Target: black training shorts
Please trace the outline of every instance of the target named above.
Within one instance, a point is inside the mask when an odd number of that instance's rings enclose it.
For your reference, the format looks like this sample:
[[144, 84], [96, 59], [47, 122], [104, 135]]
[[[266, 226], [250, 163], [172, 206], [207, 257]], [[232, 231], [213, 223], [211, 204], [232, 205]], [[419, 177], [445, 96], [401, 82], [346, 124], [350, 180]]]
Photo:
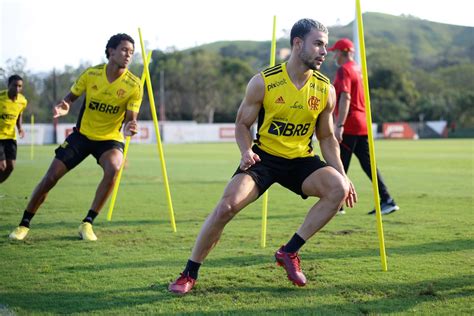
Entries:
[[267, 153], [255, 145], [251, 149], [260, 157], [261, 161], [252, 166], [248, 169], [244, 171], [238, 168], [234, 174], [245, 173], [251, 176], [257, 185], [259, 190], [259, 195], [262, 195], [274, 182], [278, 183], [306, 199], [308, 196], [302, 192], [302, 185], [305, 179], [315, 171], [328, 165], [317, 156], [289, 159], [275, 156]]
[[115, 140], [95, 141], [89, 139], [74, 128], [74, 130], [59, 147], [55, 151], [56, 155], [55, 158], [63, 162], [70, 171], [79, 164], [90, 154], [91, 154], [95, 157], [98, 164], [100, 158], [103, 153], [111, 149], [117, 149], [123, 152], [124, 144]]
[[12, 139], [2, 139], [4, 140], [0, 140], [0, 161], [5, 160], [16, 160], [17, 152], [17, 144], [16, 140]]

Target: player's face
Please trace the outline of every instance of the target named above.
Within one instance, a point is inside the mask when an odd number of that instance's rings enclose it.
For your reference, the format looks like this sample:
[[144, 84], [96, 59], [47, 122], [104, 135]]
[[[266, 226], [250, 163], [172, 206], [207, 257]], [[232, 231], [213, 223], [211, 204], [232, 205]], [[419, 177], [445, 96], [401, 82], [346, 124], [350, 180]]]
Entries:
[[340, 67], [343, 63], [343, 56], [341, 51], [340, 50], [336, 50], [334, 53], [334, 59], [336, 66]]
[[306, 35], [304, 40], [302, 41], [300, 51], [298, 55], [302, 63], [306, 65], [309, 69], [316, 70], [320, 69], [321, 66], [324, 61], [327, 54], [328, 34], [322, 32], [312, 28], [311, 32]]
[[134, 52], [134, 46], [131, 42], [124, 40], [119, 43], [116, 49], [111, 49], [110, 54], [109, 61], [111, 61], [121, 68], [127, 68], [130, 62]]
[[14, 95], [17, 95], [22, 92], [23, 86], [23, 81], [21, 80], [15, 80], [11, 82], [8, 88], [10, 93]]

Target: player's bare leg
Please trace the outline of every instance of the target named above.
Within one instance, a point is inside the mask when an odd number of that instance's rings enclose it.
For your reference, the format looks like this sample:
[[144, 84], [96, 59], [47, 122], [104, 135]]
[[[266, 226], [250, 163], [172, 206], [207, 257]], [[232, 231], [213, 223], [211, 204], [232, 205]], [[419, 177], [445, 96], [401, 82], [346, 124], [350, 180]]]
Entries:
[[168, 286], [170, 291], [179, 294], [186, 294], [194, 287], [197, 277], [197, 272], [201, 263], [202, 263], [212, 249], [218, 242], [226, 224], [241, 210], [246, 206], [257, 199], [259, 194], [258, 189], [253, 179], [248, 175], [242, 173], [234, 176], [227, 186], [221, 199], [212, 213], [207, 218], [203, 225], [194, 245], [190, 259], [183, 273], [172, 283]]
[[41, 205], [45, 200], [49, 192], [68, 171], [67, 167], [65, 166], [63, 162], [57, 159], [54, 159], [51, 164], [48, 170], [37, 186], [35, 188], [31, 196], [26, 209], [19, 225], [9, 236], [10, 239], [17, 240], [23, 240], [28, 233], [31, 220]]
[[121, 151], [117, 149], [111, 149], [102, 154], [99, 160], [99, 164], [100, 164], [104, 172], [103, 177], [97, 188], [95, 196], [90, 209], [95, 211], [99, 213], [113, 189], [114, 184], [122, 163], [123, 155]]
[[68, 171], [67, 168], [63, 162], [55, 158], [52, 162], [47, 172], [40, 182], [36, 187], [33, 192], [27, 205], [26, 210], [31, 213], [36, 213], [39, 208], [46, 198], [49, 192], [57, 183]]
[[200, 263], [204, 261], [208, 254], [218, 242], [226, 224], [241, 210], [246, 206], [254, 201], [258, 198], [258, 189], [253, 179], [248, 175], [242, 173], [234, 176], [227, 186], [221, 199], [212, 213], [207, 218], [203, 225], [195, 243], [190, 259]]
[[1, 160], [0, 163], [0, 183], [4, 182], [11, 174], [12, 173], [15, 166], [15, 160]]
[[300, 286], [306, 285], [307, 280], [300, 266], [300, 259], [298, 254], [298, 250], [289, 250], [294, 239], [299, 240], [298, 245], [301, 246], [310, 238], [330, 221], [340, 208], [347, 196], [349, 189], [349, 185], [342, 175], [339, 174], [336, 170], [331, 167], [325, 167], [314, 172], [302, 183], [302, 190], [306, 195], [320, 197], [319, 201], [310, 209], [303, 223], [287, 245], [282, 246], [275, 254], [277, 264], [281, 266], [286, 270], [288, 279], [294, 284]]

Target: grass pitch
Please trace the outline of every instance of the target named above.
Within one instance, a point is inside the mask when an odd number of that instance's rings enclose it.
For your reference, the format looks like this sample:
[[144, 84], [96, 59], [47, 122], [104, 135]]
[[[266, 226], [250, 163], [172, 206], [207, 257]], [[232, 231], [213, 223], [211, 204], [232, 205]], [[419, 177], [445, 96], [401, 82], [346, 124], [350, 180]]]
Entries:
[[417, 141], [376, 141], [377, 164], [401, 210], [383, 218], [389, 272], [381, 272], [375, 217], [366, 215], [373, 206], [372, 187], [355, 158], [348, 173], [355, 184], [360, 200], [356, 207], [343, 216], [337, 216], [301, 249], [302, 267], [309, 281], [305, 288], [297, 288], [290, 284], [283, 269], [274, 265], [273, 252], [293, 235], [315, 199], [304, 200], [276, 184], [270, 189], [267, 243], [266, 249], [260, 248], [261, 200], [256, 202], [242, 211], [227, 227], [220, 242], [202, 266], [196, 288], [188, 296], [180, 297], [168, 293], [167, 286], [183, 269], [201, 225], [220, 197], [239, 160], [236, 144], [205, 144], [165, 145], [164, 148], [178, 232], [172, 233], [157, 150], [155, 145], [130, 145], [128, 168], [124, 171], [112, 222], [106, 220], [107, 205], [96, 220], [94, 227], [99, 240], [94, 243], [79, 241], [76, 228], [87, 212], [101, 176], [101, 170], [92, 157], [65, 176], [51, 192], [32, 222], [31, 230], [25, 242], [10, 242], [6, 236], [18, 223], [33, 188], [45, 172], [53, 156], [54, 146], [35, 147], [35, 161], [29, 160], [29, 147], [20, 147], [16, 170], [0, 189], [0, 315], [95, 314], [244, 314], [248, 315], [357, 314], [473, 314], [473, 228], [474, 159], [473, 140], [421, 140]]

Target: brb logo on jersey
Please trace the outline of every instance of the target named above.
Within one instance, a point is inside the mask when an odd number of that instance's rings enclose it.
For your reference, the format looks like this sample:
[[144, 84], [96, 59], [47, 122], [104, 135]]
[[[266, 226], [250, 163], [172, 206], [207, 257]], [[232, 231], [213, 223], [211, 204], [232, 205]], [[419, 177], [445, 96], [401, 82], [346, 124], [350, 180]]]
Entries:
[[293, 124], [288, 122], [272, 121], [269, 128], [268, 133], [271, 134], [279, 136], [303, 136], [307, 134], [310, 126], [310, 123], [302, 124]]
[[116, 106], [110, 105], [104, 103], [94, 102], [96, 101], [91, 101], [89, 104], [89, 109], [94, 110], [105, 113], [114, 114], [118, 113], [120, 109], [120, 106]]

